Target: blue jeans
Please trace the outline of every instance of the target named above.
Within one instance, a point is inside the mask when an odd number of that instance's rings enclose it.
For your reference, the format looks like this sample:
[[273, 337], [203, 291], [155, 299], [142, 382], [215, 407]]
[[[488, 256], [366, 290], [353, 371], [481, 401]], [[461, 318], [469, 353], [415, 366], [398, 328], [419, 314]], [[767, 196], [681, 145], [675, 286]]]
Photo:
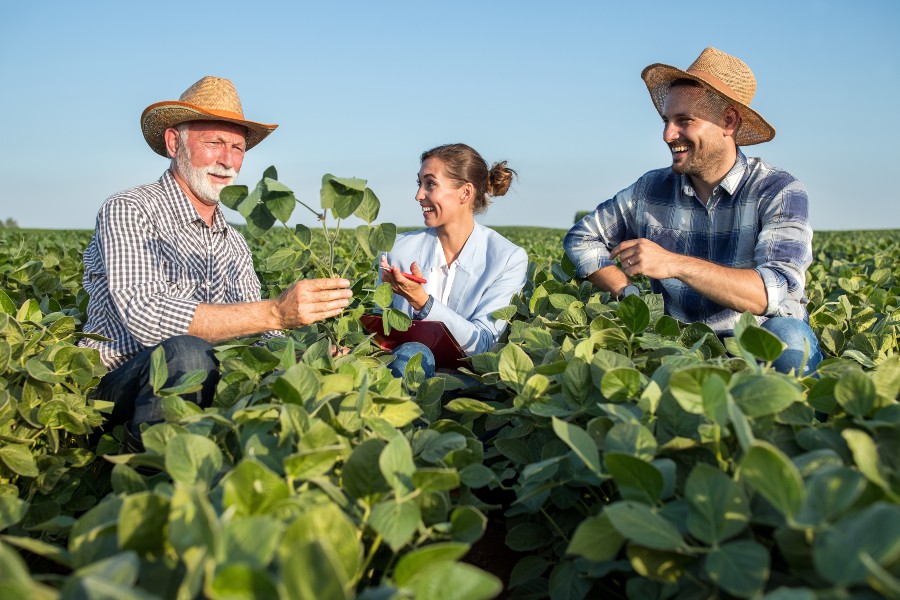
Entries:
[[[788, 317], [774, 317], [765, 321], [761, 327], [774, 334], [787, 345], [780, 357], [773, 362], [773, 366], [778, 372], [787, 373], [793, 370], [801, 376], [807, 376], [813, 373], [823, 358], [815, 333], [807, 323], [800, 319]], [[804, 341], [809, 343], [809, 353], [804, 372], [799, 374], [800, 367], [805, 349]]]
[[151, 354], [156, 347], [162, 346], [165, 352], [168, 377], [164, 387], [172, 386], [183, 374], [196, 370], [205, 370], [208, 374], [200, 391], [180, 396], [202, 407], [211, 406], [219, 376], [218, 363], [211, 344], [197, 337], [184, 335], [167, 339], [158, 345], [141, 351], [115, 370], [108, 373], [103, 377], [93, 395], [96, 398], [113, 402], [114, 406], [110, 425], [127, 424], [130, 433], [139, 440], [141, 423], [153, 424], [164, 421], [160, 399], [155, 395], [149, 382]]
[[435, 372], [435, 359], [431, 350], [423, 344], [416, 342], [407, 342], [395, 348], [392, 353], [394, 360], [390, 363], [389, 367], [393, 375], [399, 378], [403, 377], [410, 359], [417, 354], [421, 354], [422, 358], [421, 365], [425, 373], [426, 378], [430, 378], [434, 376]]

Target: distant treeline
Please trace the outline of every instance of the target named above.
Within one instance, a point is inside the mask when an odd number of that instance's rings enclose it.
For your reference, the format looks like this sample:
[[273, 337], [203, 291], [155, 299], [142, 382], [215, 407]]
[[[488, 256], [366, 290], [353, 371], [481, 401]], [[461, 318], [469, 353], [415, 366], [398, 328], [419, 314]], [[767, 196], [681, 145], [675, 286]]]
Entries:
[[4, 221], [0, 220], [0, 229], [18, 229], [19, 227], [18, 223], [14, 219], [10, 217]]

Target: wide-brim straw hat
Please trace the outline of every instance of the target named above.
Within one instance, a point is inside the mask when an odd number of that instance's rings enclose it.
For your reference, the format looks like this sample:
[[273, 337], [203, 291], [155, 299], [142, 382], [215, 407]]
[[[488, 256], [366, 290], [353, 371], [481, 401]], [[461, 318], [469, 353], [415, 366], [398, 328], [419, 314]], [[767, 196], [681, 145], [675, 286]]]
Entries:
[[755, 111], [749, 106], [756, 90], [756, 80], [750, 68], [741, 60], [711, 47], [707, 47], [687, 70], [659, 63], [652, 64], [642, 71], [641, 76], [648, 88], [652, 100], [659, 114], [663, 116], [663, 106], [672, 82], [678, 79], [690, 79], [698, 82], [706, 88], [724, 98], [738, 109], [741, 117], [741, 123], [735, 135], [735, 143], [739, 146], [753, 145], [771, 140], [775, 135], [775, 129]]
[[168, 158], [164, 135], [167, 129], [188, 121], [222, 121], [242, 125], [247, 129], [246, 150], [251, 149], [277, 128], [277, 124], [264, 124], [245, 119], [239, 97], [231, 81], [227, 79], [210, 76], [205, 76], [186, 90], [177, 101], [165, 101], [152, 104], [143, 111], [141, 118], [141, 126], [144, 137], [150, 147], [158, 154]]

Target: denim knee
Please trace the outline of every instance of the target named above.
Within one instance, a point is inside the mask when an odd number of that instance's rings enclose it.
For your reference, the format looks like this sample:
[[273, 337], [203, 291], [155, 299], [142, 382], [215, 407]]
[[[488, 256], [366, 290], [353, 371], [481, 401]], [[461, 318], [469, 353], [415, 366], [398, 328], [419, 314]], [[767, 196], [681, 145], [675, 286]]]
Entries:
[[422, 354], [421, 366], [425, 373], [426, 378], [433, 377], [435, 372], [435, 358], [430, 348], [418, 342], [407, 342], [395, 348], [392, 353], [395, 359], [390, 363], [390, 369], [395, 377], [403, 377], [408, 363], [413, 356], [417, 354]]
[[773, 366], [778, 372], [787, 373], [793, 370], [799, 372], [805, 350], [805, 344], [809, 343], [809, 352], [804, 371], [800, 376], [807, 376], [814, 372], [823, 357], [815, 334], [809, 325], [800, 319], [788, 317], [774, 317], [767, 320], [762, 324], [763, 328], [777, 336], [787, 346], [780, 357], [773, 362]]
[[194, 394], [184, 395], [185, 399], [192, 401], [203, 407], [207, 407], [211, 405], [216, 386], [219, 379], [219, 362], [215, 355], [214, 349], [212, 345], [199, 337], [187, 335], [180, 335], [165, 340], [159, 345], [164, 349], [168, 374], [167, 385], [173, 385], [178, 378], [189, 372], [199, 370], [207, 372], [207, 376], [200, 391]]

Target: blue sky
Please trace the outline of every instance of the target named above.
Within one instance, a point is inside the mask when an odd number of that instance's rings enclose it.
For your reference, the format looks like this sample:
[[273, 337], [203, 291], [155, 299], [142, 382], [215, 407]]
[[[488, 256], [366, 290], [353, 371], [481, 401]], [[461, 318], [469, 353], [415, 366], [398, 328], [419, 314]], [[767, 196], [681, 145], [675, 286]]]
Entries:
[[[157, 179], [168, 163], [145, 146], [139, 127], [140, 113], [150, 103], [175, 98], [205, 74], [227, 77], [237, 85], [246, 117], [281, 127], [246, 157], [239, 182], [253, 186], [267, 166], [276, 165], [282, 181], [315, 207], [322, 173], [365, 178], [383, 203], [379, 220], [414, 226], [422, 222], [414, 197], [419, 153], [438, 144], [459, 141], [472, 145], [489, 161], [507, 160], [521, 177], [479, 220], [488, 225], [534, 225], [568, 228], [577, 210], [591, 209], [649, 170], [670, 164], [660, 122], [639, 73], [654, 61], [686, 68], [707, 45], [741, 57], [755, 72], [759, 85], [752, 106], [777, 128], [775, 140], [745, 150], [795, 174], [808, 188], [814, 229], [900, 228], [900, 189], [896, 184], [896, 116], [900, 82], [900, 1], [806, 0], [741, 3], [460, 1], [454, 2], [133, 2], [84, 0], [80, 2], [6, 2], [0, 10], [0, 107], [7, 141], [0, 150], [0, 218], [14, 217], [22, 227], [91, 228], [101, 201], [114, 192]], [[298, 220], [313, 225], [311, 218], [297, 211]], [[227, 210], [229, 221], [240, 222], [241, 216]]]

